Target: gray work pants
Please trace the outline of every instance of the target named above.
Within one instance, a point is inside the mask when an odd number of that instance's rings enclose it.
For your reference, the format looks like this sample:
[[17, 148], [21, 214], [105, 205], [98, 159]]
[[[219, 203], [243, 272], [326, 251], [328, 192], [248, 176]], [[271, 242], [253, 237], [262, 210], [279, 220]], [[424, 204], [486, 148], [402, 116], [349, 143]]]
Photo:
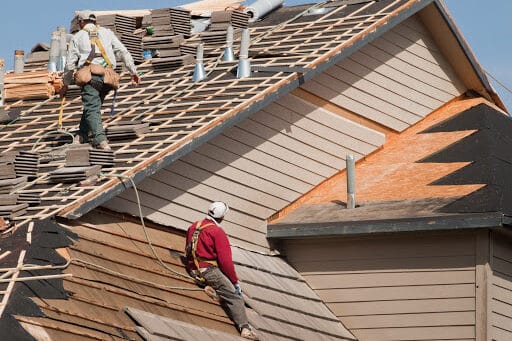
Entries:
[[240, 331], [240, 327], [248, 323], [248, 319], [246, 313], [243, 298], [235, 294], [234, 286], [218, 267], [212, 266], [202, 273], [202, 274], [206, 281], [206, 284], [214, 288], [219, 296], [221, 305]]

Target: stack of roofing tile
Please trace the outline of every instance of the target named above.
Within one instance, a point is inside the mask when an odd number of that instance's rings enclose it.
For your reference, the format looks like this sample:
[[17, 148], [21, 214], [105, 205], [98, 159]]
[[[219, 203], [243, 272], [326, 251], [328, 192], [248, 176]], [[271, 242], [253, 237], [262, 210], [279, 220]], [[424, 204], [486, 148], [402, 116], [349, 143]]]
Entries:
[[157, 56], [162, 58], [169, 57], [174, 57], [181, 56], [181, 51], [180, 46], [185, 40], [182, 34], [177, 35], [167, 36], [146, 36], [142, 38], [142, 45], [144, 50], [157, 50]]
[[[225, 46], [226, 42], [227, 31], [218, 30], [216, 31], [209, 31], [201, 32], [199, 35], [202, 41], [205, 45], [205, 55], [209, 55], [214, 49]], [[241, 29], [235, 28], [233, 34], [235, 40], [239, 40], [241, 36]]]
[[0, 194], [0, 206], [4, 206], [15, 205], [17, 204], [18, 196], [18, 194]]
[[33, 48], [31, 53], [26, 57], [24, 67], [24, 71], [41, 70], [46, 70], [48, 65], [49, 57], [49, 52], [50, 46], [44, 43], [39, 43]]
[[93, 165], [99, 165], [103, 167], [114, 167], [114, 151], [109, 151], [96, 149], [86, 146], [82, 145], [75, 148], [69, 148], [66, 152], [66, 167], [86, 166]]
[[38, 152], [26, 151], [20, 151], [18, 155], [16, 155], [14, 163], [17, 176], [26, 176], [29, 178], [35, 178], [38, 176], [39, 162], [40, 156]]
[[202, 32], [200, 34], [201, 39], [207, 47], [219, 47], [225, 45], [226, 41], [227, 28], [231, 25], [234, 29], [234, 40], [239, 39], [242, 27], [247, 29], [249, 17], [247, 13], [236, 11], [217, 11], [211, 13], [211, 23], [208, 31]]
[[211, 23], [209, 29], [211, 31], [226, 31], [230, 24], [233, 28], [247, 28], [248, 26], [249, 14], [238, 11], [216, 11], [211, 13]]
[[5, 163], [0, 163], [0, 180], [7, 179], [11, 179], [16, 177], [16, 175], [15, 166], [13, 162], [7, 162]]
[[15, 217], [23, 215], [26, 213], [26, 209], [28, 206], [28, 204], [18, 204], [14, 205], [10, 205], [0, 206], [0, 217], [5, 218], [13, 219]]
[[27, 177], [19, 177], [15, 178], [5, 179], [0, 179], [0, 194], [8, 194], [15, 191], [20, 188], [24, 186], [27, 182]]
[[191, 15], [190, 11], [184, 9], [176, 8], [166, 8], [162, 9], [156, 9], [151, 11], [151, 21], [153, 28], [154, 26], [155, 35], [161, 36], [164, 35], [171, 35], [182, 34], [186, 37], [190, 36], [191, 31], [192, 27], [191, 22]]
[[46, 70], [40, 71], [32, 71], [20, 73], [9, 73], [5, 75], [5, 100], [31, 99], [47, 99], [54, 95], [62, 86], [62, 79], [55, 73], [50, 72]]
[[36, 206], [41, 204], [41, 200], [40, 193], [34, 192], [26, 192], [22, 190], [18, 194], [18, 198], [17, 203], [20, 204], [27, 204], [30, 206]]
[[152, 64], [155, 69], [164, 70], [173, 70], [186, 65], [195, 64], [195, 57], [189, 54], [185, 54], [185, 55], [174, 57], [156, 58], [152, 59]]
[[143, 62], [143, 58], [142, 51], [141, 42], [142, 36], [133, 33], [137, 27], [137, 20], [138, 19], [121, 15], [115, 14], [111, 15], [103, 15], [97, 17], [97, 25], [103, 26], [112, 30], [126, 47], [132, 56], [135, 62], [138, 63]]
[[107, 136], [109, 140], [117, 140], [132, 139], [141, 136], [149, 131], [149, 123], [143, 123], [139, 121], [121, 121], [119, 122], [115, 122], [115, 125], [111, 125], [107, 127], [106, 132]]
[[72, 183], [84, 181], [92, 177], [98, 177], [102, 166], [96, 165], [93, 166], [73, 167], [67, 167], [59, 168], [49, 173], [49, 178], [50, 182], [55, 183]]

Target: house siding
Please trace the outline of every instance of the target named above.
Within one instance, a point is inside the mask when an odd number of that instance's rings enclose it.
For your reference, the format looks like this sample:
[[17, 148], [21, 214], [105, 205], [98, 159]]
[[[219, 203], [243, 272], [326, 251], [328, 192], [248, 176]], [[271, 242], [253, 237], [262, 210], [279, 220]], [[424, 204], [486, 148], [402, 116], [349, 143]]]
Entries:
[[[142, 182], [138, 186], [144, 216], [154, 222], [184, 230], [195, 220], [199, 220], [212, 200], [224, 200], [232, 209], [222, 224], [234, 245], [255, 249], [267, 249], [266, 230], [266, 219], [280, 210], [326, 179], [345, 167], [345, 156], [352, 153], [358, 160], [380, 147], [385, 141], [384, 134], [317, 106], [293, 94], [288, 94], [180, 159]], [[104, 205], [112, 210], [139, 215], [133, 190], [128, 190]]]
[[361, 340], [430, 340], [435, 339], [458, 340], [475, 340], [475, 297], [475, 259], [476, 239], [474, 234], [452, 234], [448, 235], [424, 235], [352, 239], [338, 239], [294, 240], [286, 241], [284, 247], [288, 261], [294, 266], [340, 320]]
[[373, 120], [387, 127], [400, 131], [415, 123], [443, 104], [464, 93], [467, 89], [459, 79], [418, 16], [413, 16], [326, 71], [302, 86], [303, 89], [353, 112]]
[[[158, 223], [184, 230], [195, 220], [200, 219], [209, 203], [214, 200], [224, 200], [232, 209], [223, 224], [234, 245], [260, 250], [269, 250], [266, 235], [267, 219], [345, 167], [345, 156], [352, 153], [358, 161], [385, 144], [386, 133], [408, 127], [443, 104], [464, 92], [464, 88], [438, 50], [435, 43], [417, 17], [413, 17], [369, 44], [353, 55], [302, 85], [300, 89], [284, 96], [147, 179], [139, 185], [144, 216]], [[128, 190], [104, 205], [116, 211], [139, 215], [133, 190]]]
[[490, 302], [489, 317], [490, 339], [499, 341], [512, 340], [512, 239], [509, 237], [493, 233], [491, 240], [491, 263], [492, 273], [489, 285], [490, 291]]

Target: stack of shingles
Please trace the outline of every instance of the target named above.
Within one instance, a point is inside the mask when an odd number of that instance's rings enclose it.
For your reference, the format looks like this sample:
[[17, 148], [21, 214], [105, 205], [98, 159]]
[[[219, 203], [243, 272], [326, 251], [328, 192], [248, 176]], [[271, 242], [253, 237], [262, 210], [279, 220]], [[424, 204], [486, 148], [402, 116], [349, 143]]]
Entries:
[[241, 29], [248, 27], [249, 14], [237, 11], [216, 11], [211, 13], [211, 23], [209, 29], [209, 31], [201, 32], [200, 35], [202, 41], [205, 45], [205, 55], [208, 56], [212, 53], [217, 54], [219, 52], [214, 52], [217, 48], [225, 46], [227, 30], [228, 26], [232, 26], [234, 30], [234, 39], [240, 39]]
[[33, 47], [31, 53], [26, 57], [24, 67], [24, 71], [42, 70], [46, 70], [48, 65], [49, 57], [49, 52], [50, 46], [44, 43], [40, 43]]
[[12, 219], [17, 216], [24, 214], [28, 205], [23, 203], [18, 203], [18, 195], [13, 192], [25, 185], [27, 181], [27, 177], [16, 177], [15, 167], [14, 162], [16, 153], [2, 153], [0, 156], [0, 218], [5, 219]]
[[9, 73], [5, 75], [5, 100], [31, 99], [45, 99], [49, 98], [59, 91], [62, 86], [62, 78], [55, 73], [45, 70], [40, 71], [32, 71], [20, 73]]
[[249, 14], [238, 11], [216, 11], [211, 13], [211, 23], [209, 29], [211, 31], [226, 31], [230, 25], [234, 28], [248, 28]]
[[141, 136], [148, 132], [149, 132], [149, 123], [145, 122], [137, 121], [121, 121], [119, 122], [115, 122], [115, 124], [111, 125], [106, 128], [106, 133], [109, 140], [123, 140], [136, 138]]
[[144, 49], [157, 50], [156, 56], [159, 58], [152, 58], [152, 64], [155, 68], [162, 69], [174, 69], [184, 65], [193, 64], [195, 61], [193, 55], [184, 54], [180, 47], [186, 37], [190, 36], [192, 27], [191, 22], [191, 16], [190, 11], [176, 8], [166, 8], [162, 9], [152, 10], [150, 20], [154, 29], [154, 34], [143, 38], [144, 45]]
[[151, 11], [151, 22], [156, 35], [172, 35], [181, 34], [185, 36], [185, 37], [189, 37], [191, 32], [192, 27], [191, 22], [191, 15], [190, 11], [184, 9], [176, 8], [166, 8], [162, 9], [156, 9]]
[[141, 44], [141, 36], [134, 33], [137, 27], [137, 20], [134, 18], [116, 14], [111, 15], [103, 15], [97, 17], [97, 25], [103, 26], [112, 30], [126, 47], [132, 56], [135, 62], [139, 63], [143, 62], [143, 58]]
[[17, 176], [25, 176], [29, 178], [34, 178], [38, 177], [39, 164], [40, 156], [38, 152], [28, 151], [20, 151], [15, 157], [14, 163]]
[[74, 167], [83, 166], [98, 165], [104, 168], [110, 167], [114, 167], [114, 152], [104, 150], [94, 149], [89, 146], [81, 145], [74, 148], [68, 148], [66, 152], [66, 167]]
[[154, 35], [146, 36], [142, 38], [143, 50], [154, 50], [158, 51], [155, 56], [162, 58], [177, 57], [182, 55], [180, 48], [180, 44], [184, 42], [184, 37], [180, 34], [178, 35], [172, 35], [160, 36]]
[[50, 182], [55, 183], [74, 183], [83, 182], [92, 179], [97, 179], [99, 176], [101, 170], [101, 166], [97, 165], [92, 166], [66, 167], [59, 168], [49, 173], [49, 178]]

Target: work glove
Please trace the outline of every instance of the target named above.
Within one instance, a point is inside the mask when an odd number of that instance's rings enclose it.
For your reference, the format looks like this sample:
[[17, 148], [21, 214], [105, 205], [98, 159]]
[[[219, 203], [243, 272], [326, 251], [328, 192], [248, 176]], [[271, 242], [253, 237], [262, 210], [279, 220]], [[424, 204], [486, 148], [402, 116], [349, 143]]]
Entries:
[[63, 85], [59, 91], [59, 94], [61, 98], [65, 97], [66, 93], [67, 93], [68, 87], [67, 85]]
[[140, 84], [141, 78], [142, 77], [138, 74], [135, 74], [131, 76], [131, 81], [132, 85], [136, 86]]
[[242, 290], [239, 284], [240, 283], [238, 283], [234, 285], [235, 290], [235, 294], [241, 297], [242, 297]]

